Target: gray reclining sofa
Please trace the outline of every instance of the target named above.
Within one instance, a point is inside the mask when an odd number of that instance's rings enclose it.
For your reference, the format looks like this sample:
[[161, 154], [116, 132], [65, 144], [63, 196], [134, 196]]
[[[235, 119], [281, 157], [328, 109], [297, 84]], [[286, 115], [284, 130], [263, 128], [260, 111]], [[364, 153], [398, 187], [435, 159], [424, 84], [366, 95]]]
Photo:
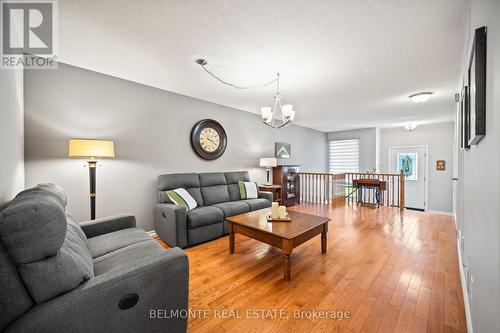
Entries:
[[[162, 240], [170, 246], [184, 248], [223, 236], [228, 233], [227, 223], [224, 218], [272, 206], [272, 193], [258, 191], [258, 198], [241, 200], [238, 181], [250, 181], [248, 171], [239, 172], [195, 173], [163, 174], [158, 177], [158, 203], [154, 210], [156, 232]], [[198, 207], [187, 212], [185, 208], [172, 203], [166, 194], [166, 190], [171, 190], [183, 187], [196, 200]]]
[[188, 319], [180, 317], [172, 319], [150, 319], [150, 311], [159, 309], [170, 315], [171, 311], [185, 311], [188, 307], [188, 258], [182, 249], [165, 250], [141, 229], [135, 227], [135, 217], [126, 215], [77, 224], [66, 212], [66, 196], [62, 189], [52, 184], [44, 184], [20, 193], [0, 212], [0, 331], [13, 332], [186, 332]]

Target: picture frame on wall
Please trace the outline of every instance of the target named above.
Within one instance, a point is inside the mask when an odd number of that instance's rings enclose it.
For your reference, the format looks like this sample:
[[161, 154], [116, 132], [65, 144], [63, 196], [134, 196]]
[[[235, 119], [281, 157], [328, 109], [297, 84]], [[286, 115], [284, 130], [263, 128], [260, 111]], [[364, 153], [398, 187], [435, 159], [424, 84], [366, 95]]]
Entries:
[[482, 27], [475, 30], [468, 71], [468, 109], [469, 115], [468, 138], [468, 145], [476, 145], [486, 134], [486, 27]]
[[277, 142], [275, 144], [275, 157], [279, 159], [289, 159], [291, 156], [291, 146], [289, 143]]
[[470, 149], [469, 140], [469, 109], [468, 86], [464, 85], [462, 88], [460, 102], [460, 140], [462, 149]]

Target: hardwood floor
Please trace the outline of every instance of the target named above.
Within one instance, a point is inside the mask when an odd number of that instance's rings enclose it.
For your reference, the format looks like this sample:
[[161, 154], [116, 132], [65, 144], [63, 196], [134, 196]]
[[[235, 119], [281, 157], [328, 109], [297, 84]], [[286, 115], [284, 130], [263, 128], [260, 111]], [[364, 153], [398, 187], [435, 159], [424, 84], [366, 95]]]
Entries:
[[[204, 314], [193, 312], [189, 322], [189, 332], [324, 332], [466, 332], [466, 325], [456, 246], [456, 239], [452, 217], [407, 210], [401, 216], [397, 208], [382, 207], [378, 209], [345, 205], [334, 207], [323, 205], [302, 205], [290, 209], [333, 218], [329, 225], [327, 253], [322, 255], [319, 236], [295, 249], [292, 255], [292, 281], [283, 281], [281, 251], [259, 242], [236, 234], [236, 253], [228, 255], [228, 236], [187, 249], [190, 262], [190, 310], [206, 310]], [[335, 315], [347, 317], [341, 320], [330, 317]], [[300, 314], [303, 318], [296, 318], [294, 314]]]

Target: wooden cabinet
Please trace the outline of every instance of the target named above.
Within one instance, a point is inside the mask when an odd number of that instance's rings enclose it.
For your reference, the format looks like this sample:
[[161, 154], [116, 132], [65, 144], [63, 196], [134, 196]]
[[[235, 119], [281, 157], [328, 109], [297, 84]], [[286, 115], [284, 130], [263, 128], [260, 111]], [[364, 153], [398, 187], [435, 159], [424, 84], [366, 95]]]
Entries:
[[299, 166], [297, 165], [281, 165], [273, 168], [273, 184], [281, 186], [281, 195], [282, 205], [291, 206], [300, 204], [300, 189]]

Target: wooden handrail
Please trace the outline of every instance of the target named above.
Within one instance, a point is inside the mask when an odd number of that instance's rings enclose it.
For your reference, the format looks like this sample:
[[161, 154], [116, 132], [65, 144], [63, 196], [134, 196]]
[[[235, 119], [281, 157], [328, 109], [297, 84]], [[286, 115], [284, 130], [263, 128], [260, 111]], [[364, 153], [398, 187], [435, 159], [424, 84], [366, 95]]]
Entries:
[[300, 172], [300, 174], [305, 175], [322, 175], [329, 176], [334, 175], [332, 176], [339, 175], [343, 175], [341, 174], [333, 174], [329, 173], [315, 172]]
[[369, 175], [386, 176], [400, 176], [400, 174], [396, 173], [373, 173], [365, 172], [367, 173], [357, 172], [349, 172], [349, 174], [356, 175]]

